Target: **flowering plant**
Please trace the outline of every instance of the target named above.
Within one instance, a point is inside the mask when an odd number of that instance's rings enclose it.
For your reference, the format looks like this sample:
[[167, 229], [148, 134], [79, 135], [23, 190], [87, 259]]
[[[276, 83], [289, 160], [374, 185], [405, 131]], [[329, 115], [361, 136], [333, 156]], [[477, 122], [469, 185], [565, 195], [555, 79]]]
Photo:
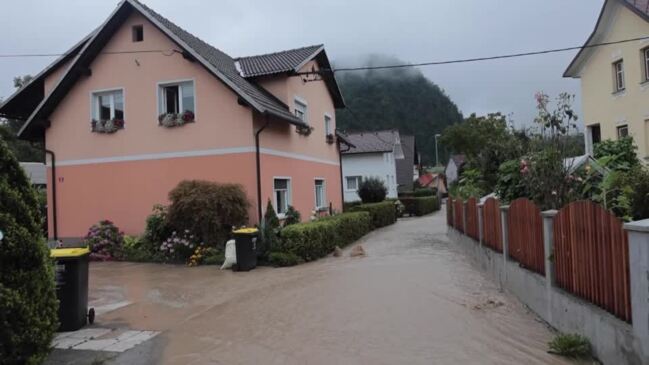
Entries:
[[159, 125], [169, 128], [180, 126], [185, 125], [183, 124], [191, 123], [195, 121], [195, 114], [189, 110], [184, 111], [186, 112], [176, 114], [174, 113], [164, 113], [158, 116]]
[[175, 231], [173, 231], [171, 236], [162, 243], [159, 248], [161, 252], [168, 261], [180, 261], [185, 262], [192, 254], [197, 246], [203, 246], [203, 243], [197, 244], [195, 237], [188, 229], [179, 234]]
[[124, 128], [125, 122], [123, 119], [112, 118], [114, 119], [96, 121], [94, 118], [91, 123], [92, 132], [97, 133], [103, 133], [110, 134]]
[[121, 257], [124, 240], [124, 235], [110, 220], [104, 220], [90, 227], [90, 228], [85, 238], [85, 242], [89, 247], [91, 251], [90, 258], [94, 260], [102, 260], [100, 261], [110, 260]]
[[296, 126], [296, 131], [297, 133], [305, 136], [309, 136], [312, 132], [314, 129], [313, 127], [306, 125], [300, 125]]
[[326, 142], [329, 144], [333, 144], [335, 142], [335, 138], [334, 134], [330, 134], [332, 133], [326, 135]]

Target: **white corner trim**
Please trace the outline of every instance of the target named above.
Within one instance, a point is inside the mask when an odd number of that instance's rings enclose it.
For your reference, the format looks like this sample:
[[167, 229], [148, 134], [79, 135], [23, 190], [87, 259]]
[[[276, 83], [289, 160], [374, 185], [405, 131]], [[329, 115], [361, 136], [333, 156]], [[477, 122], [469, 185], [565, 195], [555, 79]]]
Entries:
[[[57, 166], [69, 166], [125, 162], [155, 160], [177, 158], [211, 156], [244, 153], [255, 153], [255, 146], [243, 146], [241, 147], [233, 147], [227, 148], [169, 152], [118, 156], [104, 157], [84, 159], [77, 159], [57, 161]], [[337, 166], [340, 164], [336, 161], [331, 161], [310, 156], [265, 148], [261, 148], [260, 153], [262, 154], [325, 164]], [[52, 166], [49, 162], [47, 166]]]

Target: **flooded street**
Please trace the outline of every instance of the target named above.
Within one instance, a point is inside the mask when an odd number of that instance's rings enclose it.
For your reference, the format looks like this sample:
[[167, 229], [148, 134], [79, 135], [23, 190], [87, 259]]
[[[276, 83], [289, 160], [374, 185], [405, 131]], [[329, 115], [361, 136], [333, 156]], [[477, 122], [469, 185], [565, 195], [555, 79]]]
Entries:
[[443, 211], [421, 218], [407, 218], [390, 227], [374, 231], [360, 241], [367, 253], [367, 258], [332, 257], [296, 267], [280, 269], [260, 268], [248, 273], [223, 272], [214, 267], [191, 268], [179, 266], [129, 263], [98, 263], [91, 266], [91, 300], [96, 305], [105, 302], [105, 310], [97, 315], [96, 326], [116, 328], [120, 327], [161, 332], [155, 338], [129, 351], [113, 356], [107, 363], [142, 364], [154, 363], [173, 364], [444, 364], [559, 364], [568, 362], [545, 352], [552, 333], [514, 298], [498, 290], [497, 285], [488, 280], [448, 241]]

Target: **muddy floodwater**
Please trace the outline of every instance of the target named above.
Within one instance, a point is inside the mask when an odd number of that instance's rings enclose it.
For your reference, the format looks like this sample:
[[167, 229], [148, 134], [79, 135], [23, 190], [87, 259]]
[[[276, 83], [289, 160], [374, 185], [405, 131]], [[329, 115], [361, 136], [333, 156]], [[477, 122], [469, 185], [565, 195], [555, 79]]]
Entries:
[[566, 364], [567, 360], [547, 353], [547, 342], [554, 336], [550, 329], [509, 294], [500, 292], [496, 284], [484, 276], [447, 238], [443, 210], [434, 215], [420, 218], [405, 218], [394, 225], [372, 232], [360, 241], [367, 253], [367, 257], [348, 257], [348, 247], [343, 257], [331, 257], [296, 267], [279, 269], [259, 268], [247, 273], [222, 272], [215, 267], [188, 268], [183, 266], [127, 263], [92, 263], [90, 299], [111, 309], [97, 315], [96, 326], [161, 331], [154, 339], [129, 351], [111, 357], [108, 363], [141, 364], [518, 364]]

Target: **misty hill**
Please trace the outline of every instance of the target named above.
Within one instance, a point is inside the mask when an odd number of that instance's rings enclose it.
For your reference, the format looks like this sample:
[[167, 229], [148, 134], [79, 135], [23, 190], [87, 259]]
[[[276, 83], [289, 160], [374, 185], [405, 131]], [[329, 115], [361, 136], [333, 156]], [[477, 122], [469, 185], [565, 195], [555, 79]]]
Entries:
[[[434, 135], [441, 132], [449, 125], [462, 121], [462, 114], [442, 89], [427, 79], [418, 69], [397, 69], [342, 72], [337, 72], [336, 77], [348, 108], [339, 110], [336, 114], [338, 128], [349, 132], [354, 131], [377, 130], [397, 128], [402, 134], [415, 135], [419, 151], [425, 164], [435, 164], [435, 146]], [[398, 60], [373, 57], [370, 61], [364, 63], [364, 65], [389, 64], [404, 63]], [[446, 154], [440, 146], [440, 163], [444, 163]]]

